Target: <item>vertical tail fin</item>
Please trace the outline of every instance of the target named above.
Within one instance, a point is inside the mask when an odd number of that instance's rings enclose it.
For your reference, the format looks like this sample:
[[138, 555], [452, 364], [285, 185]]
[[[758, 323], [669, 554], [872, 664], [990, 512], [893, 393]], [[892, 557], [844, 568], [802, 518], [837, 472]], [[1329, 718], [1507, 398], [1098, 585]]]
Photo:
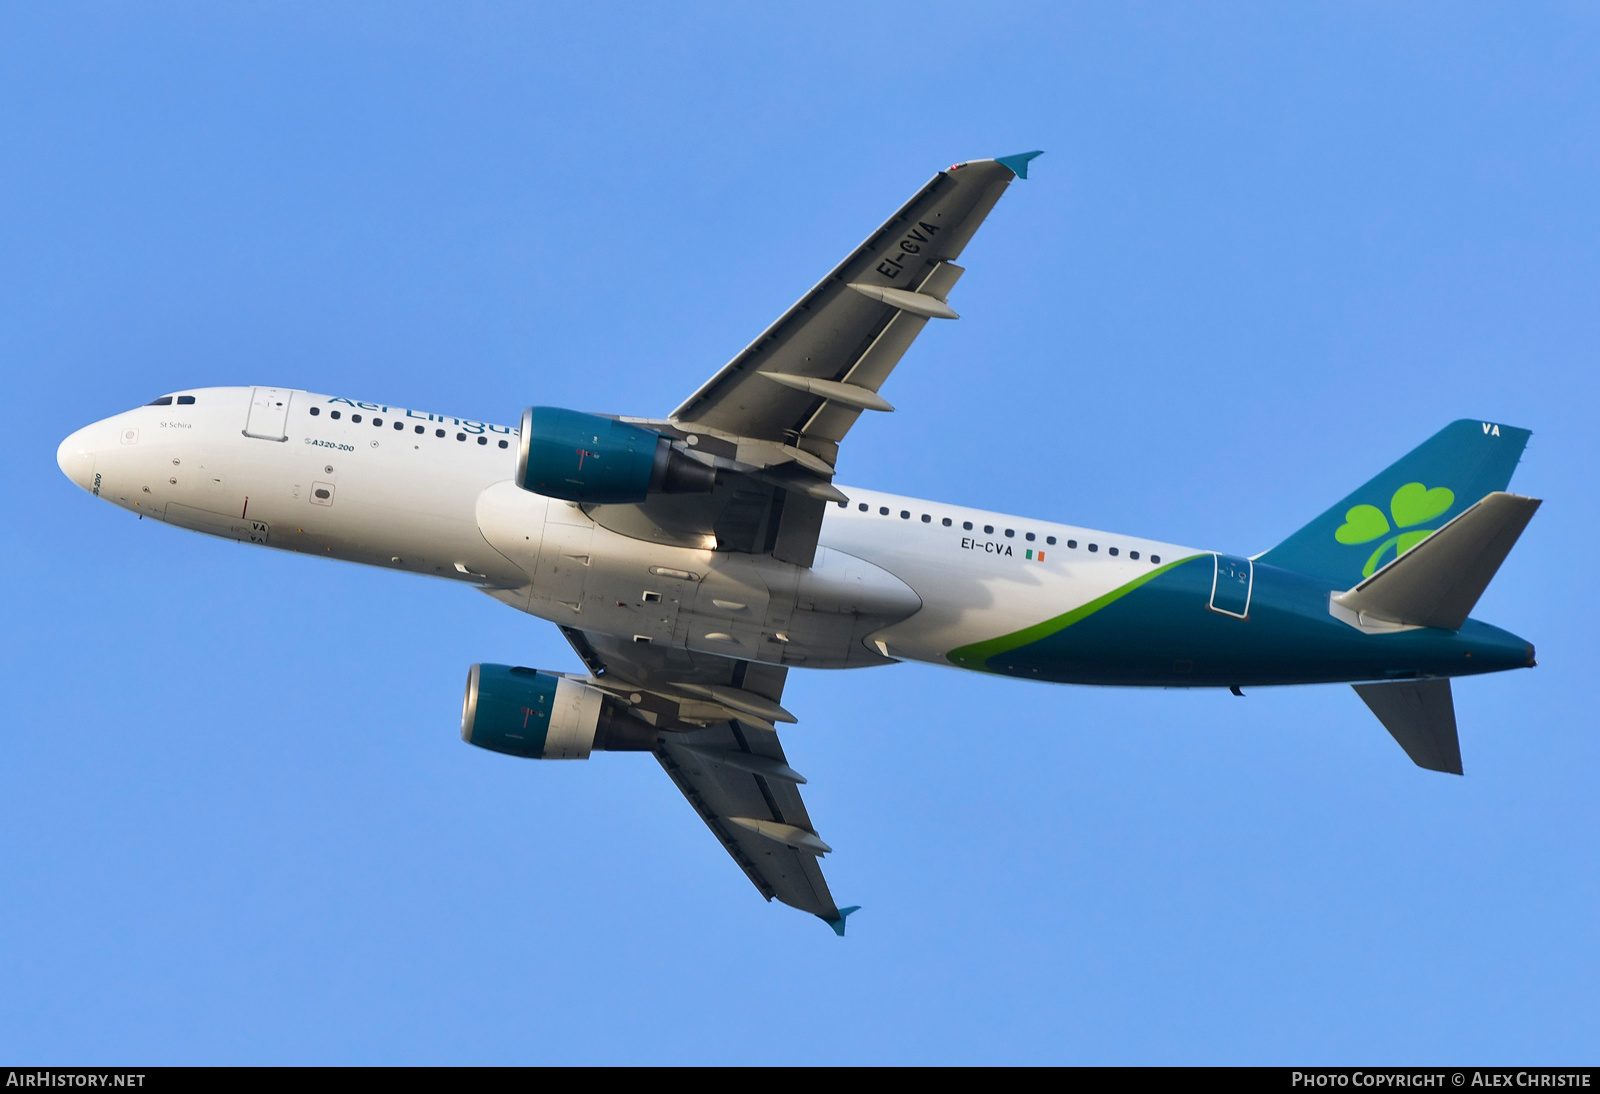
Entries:
[[1472, 419], [1452, 423], [1264, 555], [1259, 561], [1329, 581], [1335, 588], [1350, 588], [1417, 544], [1490, 493], [1506, 490], [1531, 431]]

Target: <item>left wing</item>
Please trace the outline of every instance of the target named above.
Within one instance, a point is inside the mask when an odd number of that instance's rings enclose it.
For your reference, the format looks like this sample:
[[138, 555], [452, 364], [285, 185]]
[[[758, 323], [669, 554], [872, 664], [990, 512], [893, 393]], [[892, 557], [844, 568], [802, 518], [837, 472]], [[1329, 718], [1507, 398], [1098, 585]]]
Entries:
[[655, 757], [709, 828], [763, 896], [819, 916], [842, 935], [845, 919], [855, 908], [838, 909], [820, 869], [819, 858], [831, 850], [815, 832], [797, 786], [806, 780], [789, 766], [773, 722], [795, 720], [779, 705], [787, 669], [686, 650], [634, 643], [607, 635], [561, 628], [593, 676], [590, 683], [619, 697], [659, 729]]

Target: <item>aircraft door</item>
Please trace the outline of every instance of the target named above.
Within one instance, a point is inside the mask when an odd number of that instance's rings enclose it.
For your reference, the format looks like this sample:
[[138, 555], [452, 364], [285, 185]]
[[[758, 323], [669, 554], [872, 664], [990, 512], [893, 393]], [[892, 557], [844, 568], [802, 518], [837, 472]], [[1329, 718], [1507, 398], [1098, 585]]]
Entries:
[[244, 434], [249, 437], [282, 442], [287, 440], [286, 426], [292, 392], [288, 389], [257, 387], [252, 390], [252, 398]]
[[1215, 565], [1213, 587], [1209, 604], [1210, 609], [1241, 620], [1247, 618], [1253, 583], [1253, 563], [1250, 559], [1216, 554], [1214, 558]]

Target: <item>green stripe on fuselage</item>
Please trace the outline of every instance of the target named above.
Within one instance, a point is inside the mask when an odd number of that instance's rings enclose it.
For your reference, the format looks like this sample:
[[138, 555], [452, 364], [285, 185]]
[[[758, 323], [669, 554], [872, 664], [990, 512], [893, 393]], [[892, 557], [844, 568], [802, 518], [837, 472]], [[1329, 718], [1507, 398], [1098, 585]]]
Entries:
[[1162, 574], [1199, 555], [1186, 557], [1150, 570], [1138, 578], [1072, 610], [1029, 627], [1006, 635], [957, 648], [947, 653], [947, 659], [957, 666], [984, 671], [988, 659], [1041, 640], [1093, 614]]
[[961, 667], [1043, 681], [1124, 686], [1232, 686], [1443, 677], [1498, 671], [1532, 664], [1532, 647], [1513, 634], [1470, 619], [1457, 631], [1423, 628], [1372, 633], [1355, 628], [1330, 613], [1327, 582], [1256, 562], [1247, 619], [1210, 610], [1214, 569], [1210, 553], [1175, 562], [1062, 615], [1014, 633], [954, 650], [947, 659]]

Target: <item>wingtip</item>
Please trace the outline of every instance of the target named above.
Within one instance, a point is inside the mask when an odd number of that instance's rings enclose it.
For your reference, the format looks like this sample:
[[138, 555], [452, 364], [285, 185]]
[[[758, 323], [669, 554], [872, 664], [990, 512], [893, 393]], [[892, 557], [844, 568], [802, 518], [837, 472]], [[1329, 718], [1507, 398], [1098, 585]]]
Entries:
[[851, 906], [838, 910], [837, 916], [833, 918], [819, 915], [818, 917], [830, 926], [839, 937], [844, 937], [847, 917], [859, 910], [861, 906]]
[[997, 162], [1011, 170], [1017, 177], [1026, 180], [1028, 176], [1028, 164], [1034, 159], [1043, 154], [1042, 150], [1033, 151], [996, 158]]

